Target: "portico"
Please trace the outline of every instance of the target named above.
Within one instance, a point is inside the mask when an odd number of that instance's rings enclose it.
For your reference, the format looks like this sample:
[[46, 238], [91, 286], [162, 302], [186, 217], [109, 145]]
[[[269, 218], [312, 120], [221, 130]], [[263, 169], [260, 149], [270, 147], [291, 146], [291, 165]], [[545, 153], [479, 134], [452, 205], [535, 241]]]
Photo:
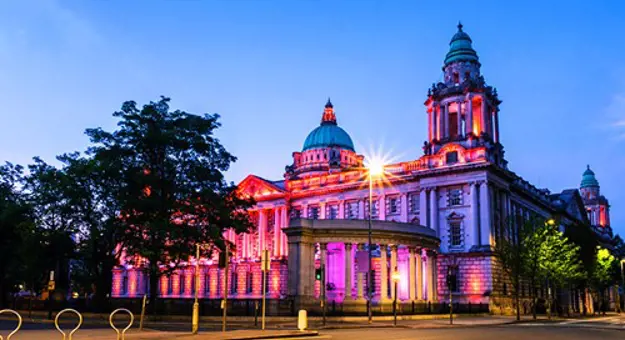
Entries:
[[[320, 285], [315, 280], [315, 268], [325, 268], [326, 297], [328, 301], [342, 302], [343, 304], [366, 305], [368, 288], [367, 275], [368, 224], [366, 220], [329, 220], [295, 219], [283, 230], [287, 236], [289, 248], [288, 254], [288, 295], [295, 299], [296, 308], [308, 308], [317, 306], [320, 298]], [[394, 270], [400, 272], [401, 280], [398, 289], [398, 299], [402, 301], [437, 301], [436, 286], [436, 258], [439, 242], [434, 230], [413, 224], [377, 220], [372, 223], [373, 250], [374, 290], [373, 304], [377, 304], [391, 301], [394, 295], [393, 286], [389, 281]]]

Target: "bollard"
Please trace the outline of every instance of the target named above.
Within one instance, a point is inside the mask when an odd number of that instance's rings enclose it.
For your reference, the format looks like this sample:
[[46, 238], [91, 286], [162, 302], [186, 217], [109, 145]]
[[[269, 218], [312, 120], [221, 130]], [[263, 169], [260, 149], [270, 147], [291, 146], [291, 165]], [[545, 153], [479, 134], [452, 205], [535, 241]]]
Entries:
[[[81, 326], [83, 322], [83, 318], [81, 314], [77, 311], [73, 309], [64, 309], [59, 312], [56, 316], [54, 321], [56, 329], [61, 333], [63, 337], [61, 338], [64, 340], [72, 340], [73, 336], [73, 335]], [[59, 319], [62, 314], [66, 313], [67, 312], [71, 312], [77, 315], [78, 315], [79, 321], [76, 327], [68, 334], [66, 333], [60, 328], [59, 323]]]
[[307, 329], [308, 327], [307, 315], [307, 311], [305, 310], [299, 310], [298, 317], [298, 329], [301, 331], [303, 331]]
[[[18, 322], [17, 326], [16, 327], [13, 331], [9, 333], [6, 339], [6, 340], [10, 340], [13, 335], [17, 333], [20, 329], [22, 325], [22, 318], [20, 314], [14, 310], [8, 309], [3, 309], [5, 310], [0, 310], [0, 314], [7, 313], [11, 313], [17, 316]], [[4, 340], [4, 339], [1, 334], [0, 336], [0, 340]]]
[[[132, 312], [131, 312], [127, 309], [120, 308], [115, 310], [110, 314], [109, 319], [110, 326], [116, 331], [117, 335], [117, 340], [124, 340], [125, 338], [125, 334], [128, 329], [130, 329], [134, 321], [134, 316]], [[114, 317], [114, 315], [119, 312], [126, 312], [130, 317], [129, 323], [126, 327], [121, 330], [116, 327], [115, 326], [113, 321]]]

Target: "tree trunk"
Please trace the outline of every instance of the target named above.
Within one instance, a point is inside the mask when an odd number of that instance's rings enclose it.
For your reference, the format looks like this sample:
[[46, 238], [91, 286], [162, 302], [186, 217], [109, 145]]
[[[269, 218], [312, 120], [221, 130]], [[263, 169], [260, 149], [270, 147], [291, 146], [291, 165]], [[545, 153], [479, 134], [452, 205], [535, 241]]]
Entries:
[[516, 320], [519, 321], [521, 320], [521, 316], [520, 309], [521, 308], [520, 303], [520, 295], [519, 297], [520, 286], [518, 280], [517, 281], [515, 289], [516, 310]]
[[532, 303], [532, 311], [533, 319], [536, 320], [537, 318], [536, 303], [536, 290], [533, 279], [532, 281], [531, 279], [531, 290], [530, 288]]

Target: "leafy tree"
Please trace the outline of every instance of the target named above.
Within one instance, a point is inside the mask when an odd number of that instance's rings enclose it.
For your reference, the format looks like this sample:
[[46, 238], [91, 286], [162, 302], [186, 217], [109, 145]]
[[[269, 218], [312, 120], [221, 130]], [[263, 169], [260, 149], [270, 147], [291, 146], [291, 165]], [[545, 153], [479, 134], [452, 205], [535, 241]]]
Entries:
[[171, 271], [192, 255], [196, 244], [205, 244], [224, 249], [225, 242], [222, 236], [225, 229], [232, 228], [237, 232], [245, 231], [251, 226], [244, 209], [251, 203], [235, 195], [235, 185], [225, 182], [223, 174], [236, 159], [220, 143], [213, 134], [220, 125], [217, 114], [194, 115], [183, 111], [169, 111], [169, 98], [162, 98], [157, 102], [151, 102], [139, 109], [134, 101], [125, 102], [119, 112], [113, 114], [119, 119], [118, 129], [112, 132], [96, 129], [86, 130], [95, 145], [89, 150], [97, 160], [118, 159], [122, 167], [123, 184], [120, 199], [121, 218], [125, 224], [125, 232], [120, 236], [130, 260], [141, 258], [147, 260], [150, 278], [150, 299], [153, 308], [157, 292], [157, 284], [164, 268]]
[[586, 303], [587, 301], [586, 295], [591, 284], [591, 279], [590, 274], [593, 270], [597, 259], [598, 239], [596, 234], [589, 225], [581, 224], [575, 224], [570, 226], [565, 230], [565, 234], [572, 242], [580, 247], [580, 251], [579, 254], [582, 266], [582, 273], [574, 283], [577, 289], [581, 292], [582, 308], [582, 314], [586, 315], [589, 308]]
[[552, 298], [551, 293], [551, 288], [562, 287], [565, 282], [571, 282], [580, 278], [583, 274], [582, 265], [579, 256], [580, 247], [571, 242], [564, 236], [563, 232], [559, 231], [556, 223], [552, 220], [548, 220], [544, 227], [537, 230], [537, 236], [540, 241], [540, 245], [538, 249], [539, 267], [539, 275], [546, 283], [548, 290], [547, 307], [548, 315], [550, 316]]
[[76, 245], [74, 237], [78, 231], [78, 225], [71, 215], [71, 210], [67, 199], [66, 188], [69, 184], [68, 179], [62, 171], [35, 157], [34, 164], [28, 166], [29, 174], [25, 179], [25, 188], [28, 202], [32, 208], [34, 222], [40, 238], [39, 243], [41, 255], [41, 265], [44, 271], [44, 276], [50, 271], [54, 270], [57, 290], [64, 291], [69, 288], [69, 261], [74, 258]]
[[25, 255], [30, 251], [36, 251], [36, 249], [28, 249], [24, 247], [32, 232], [33, 226], [30, 216], [30, 208], [26, 202], [24, 196], [19, 187], [23, 177], [23, 167], [7, 163], [0, 167], [0, 257], [0, 291], [0, 307], [5, 305], [7, 296], [12, 292], [18, 283], [26, 281], [25, 264], [27, 264]]
[[605, 298], [605, 292], [608, 287], [618, 281], [619, 275], [617, 259], [612, 255], [608, 249], [598, 247], [595, 264], [590, 276], [592, 284], [600, 298], [601, 305], [599, 310], [604, 310]]
[[78, 251], [81, 262], [76, 264], [73, 269], [73, 276], [79, 283], [77, 289], [94, 293], [94, 298], [99, 308], [106, 302], [106, 295], [111, 291], [112, 275], [112, 270], [119, 260], [121, 253], [115, 251], [117, 247], [122, 245], [119, 237], [122, 226], [122, 222], [119, 218], [120, 211], [119, 200], [123, 185], [122, 168], [119, 160], [109, 159], [96, 159], [92, 157], [82, 157], [77, 153], [61, 155], [57, 158], [65, 165], [62, 170], [67, 184], [63, 188], [62, 193], [68, 206], [68, 213], [78, 228]]

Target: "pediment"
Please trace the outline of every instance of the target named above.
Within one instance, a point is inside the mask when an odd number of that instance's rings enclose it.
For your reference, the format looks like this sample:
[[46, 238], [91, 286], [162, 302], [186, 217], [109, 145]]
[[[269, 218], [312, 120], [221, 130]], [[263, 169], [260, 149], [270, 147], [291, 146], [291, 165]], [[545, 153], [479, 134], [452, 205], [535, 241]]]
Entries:
[[239, 183], [237, 187], [241, 195], [245, 196], [252, 197], [257, 200], [267, 198], [275, 198], [280, 197], [286, 194], [286, 191], [271, 182], [257, 176], [253, 175], [248, 175], [244, 180]]

